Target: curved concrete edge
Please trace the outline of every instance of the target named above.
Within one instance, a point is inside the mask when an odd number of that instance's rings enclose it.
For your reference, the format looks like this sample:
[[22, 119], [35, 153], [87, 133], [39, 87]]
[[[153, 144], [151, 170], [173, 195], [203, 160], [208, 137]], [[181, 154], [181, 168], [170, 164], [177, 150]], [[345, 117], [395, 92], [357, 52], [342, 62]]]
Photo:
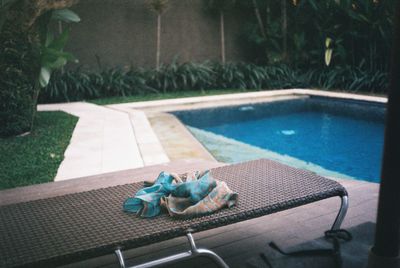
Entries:
[[126, 113], [129, 117], [132, 128], [136, 138], [136, 142], [139, 149], [144, 166], [160, 164], [169, 162], [170, 160], [153, 129], [144, 111], [139, 110], [126, 108], [122, 107], [111, 107], [107, 106], [105, 107]]

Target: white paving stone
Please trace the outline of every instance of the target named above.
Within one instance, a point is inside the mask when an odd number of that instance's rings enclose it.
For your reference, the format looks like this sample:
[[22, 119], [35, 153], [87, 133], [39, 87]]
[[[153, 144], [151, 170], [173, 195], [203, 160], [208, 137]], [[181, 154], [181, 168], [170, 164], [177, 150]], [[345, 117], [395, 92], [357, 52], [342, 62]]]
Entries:
[[57, 181], [87, 176], [134, 168], [143, 167], [144, 165], [136, 140], [135, 134], [132, 127], [129, 115], [127, 113], [84, 102], [77, 102], [75, 103], [39, 105], [38, 111], [53, 111], [58, 110], [66, 112], [79, 117], [78, 123], [75, 128], [69, 145], [64, 155], [65, 157], [58, 170], [55, 180]]
[[110, 108], [125, 112], [130, 115], [131, 125], [136, 137], [136, 141], [138, 146], [145, 166], [152, 165], [161, 164], [166, 163], [170, 161], [161, 144], [157, 136], [154, 132], [152, 127], [145, 113], [140, 110], [121, 107], [110, 105]]

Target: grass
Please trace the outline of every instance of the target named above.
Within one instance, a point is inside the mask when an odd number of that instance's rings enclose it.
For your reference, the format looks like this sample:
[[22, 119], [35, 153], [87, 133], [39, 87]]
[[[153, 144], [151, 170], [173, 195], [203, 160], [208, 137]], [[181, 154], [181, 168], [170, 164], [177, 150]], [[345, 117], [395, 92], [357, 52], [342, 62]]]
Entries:
[[121, 103], [135, 102], [146, 101], [167, 99], [180, 98], [202, 96], [221, 95], [225, 94], [245, 92], [249, 92], [252, 90], [234, 89], [220, 89], [216, 90], [205, 90], [201, 91], [197, 90], [191, 91], [186, 91], [167, 93], [158, 93], [160, 94], [152, 93], [132, 96], [120, 97], [100, 98], [102, 99], [87, 100], [89, 102], [100, 105], [105, 105]]
[[34, 129], [29, 135], [25, 136], [0, 139], [0, 189], [4, 189], [53, 181], [59, 166], [64, 157], [64, 153], [69, 143], [73, 131], [78, 119], [75, 117], [62, 112], [38, 112]]

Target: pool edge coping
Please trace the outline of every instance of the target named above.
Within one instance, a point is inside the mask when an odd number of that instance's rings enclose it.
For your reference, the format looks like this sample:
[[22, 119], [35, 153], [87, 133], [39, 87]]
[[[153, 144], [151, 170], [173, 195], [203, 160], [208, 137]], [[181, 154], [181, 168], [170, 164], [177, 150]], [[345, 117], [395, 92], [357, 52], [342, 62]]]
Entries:
[[327, 97], [331, 98], [351, 100], [381, 103], [387, 103], [387, 97], [382, 97], [340, 92], [309, 89], [298, 89], [293, 89], [267, 90], [253, 92], [237, 93], [206, 96], [170, 99], [162, 100], [148, 101], [106, 105], [108, 107], [118, 109], [127, 109], [153, 108], [163, 106], [174, 106], [178, 105], [203, 103], [215, 101], [244, 100], [245, 99], [269, 97], [286, 96], [294, 95], [295, 96], [312, 96]]

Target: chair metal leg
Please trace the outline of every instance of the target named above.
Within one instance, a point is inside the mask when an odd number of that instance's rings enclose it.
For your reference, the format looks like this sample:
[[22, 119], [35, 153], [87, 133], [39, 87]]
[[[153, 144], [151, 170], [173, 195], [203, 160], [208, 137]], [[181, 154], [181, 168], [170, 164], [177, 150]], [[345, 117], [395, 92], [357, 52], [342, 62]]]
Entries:
[[120, 249], [118, 249], [115, 251], [115, 255], [117, 256], [118, 261], [120, 265], [120, 268], [125, 268], [124, 258], [123, 257], [122, 253]]
[[341, 196], [341, 206], [338, 213], [336, 218], [331, 228], [331, 230], [339, 230], [344, 219], [346, 215], [348, 208], [349, 204], [348, 197], [346, 194], [345, 196]]
[[[229, 268], [229, 266], [224, 262], [222, 258], [212, 251], [207, 249], [197, 248], [194, 241], [192, 234], [189, 232], [187, 236], [191, 249], [189, 251], [180, 253], [151, 261], [134, 266], [128, 268], [146, 268], [155, 267], [167, 264], [170, 264], [190, 259], [197, 257], [206, 257], [210, 259], [221, 268]], [[120, 249], [114, 251], [117, 257], [121, 268], [125, 268], [124, 258]]]
[[187, 237], [189, 241], [191, 247], [191, 251], [193, 255], [193, 257], [200, 256], [206, 257], [214, 261], [219, 267], [224, 268], [229, 268], [227, 264], [223, 261], [223, 259], [214, 252], [210, 250], [206, 249], [201, 249], [203, 248], [198, 249], [195, 244], [193, 237], [191, 234], [192, 233], [187, 233]]
[[210, 250], [206, 249], [201, 249], [201, 248], [197, 250], [197, 256], [201, 256], [206, 257], [214, 261], [214, 263], [218, 265], [218, 267], [225, 268], [229, 268], [229, 267], [223, 260], [223, 259], [214, 252]]

